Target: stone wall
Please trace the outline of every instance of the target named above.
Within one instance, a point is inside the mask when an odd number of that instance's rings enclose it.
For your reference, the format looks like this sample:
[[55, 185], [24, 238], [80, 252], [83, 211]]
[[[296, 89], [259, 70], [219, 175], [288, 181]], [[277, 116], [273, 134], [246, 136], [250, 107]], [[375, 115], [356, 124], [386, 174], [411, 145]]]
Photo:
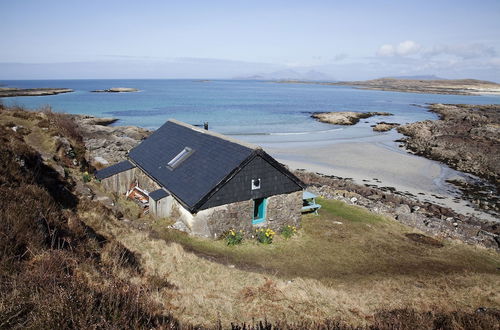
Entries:
[[[197, 216], [201, 214], [205, 217], [201, 221], [205, 221], [210, 232], [211, 237], [216, 238], [220, 237], [224, 233], [232, 229], [237, 230], [242, 230], [246, 233], [249, 234], [253, 232], [252, 218], [253, 208], [253, 200], [247, 200], [247, 201], [232, 203], [202, 211], [197, 214]], [[213, 211], [209, 213], [205, 211]]]
[[268, 227], [272, 228], [274, 231], [278, 231], [286, 225], [289, 225], [298, 227], [300, 226], [302, 203], [302, 190], [288, 194], [284, 194], [272, 196], [268, 198], [267, 211], [266, 217]]
[[222, 234], [232, 229], [237, 230], [243, 230], [247, 236], [254, 234], [256, 228], [261, 227], [268, 227], [277, 232], [285, 225], [300, 226], [302, 202], [302, 190], [288, 194], [284, 194], [272, 196], [267, 199], [266, 221], [258, 225], [252, 225], [253, 204], [253, 200], [232, 203], [203, 210], [193, 215], [186, 210], [177, 202], [173, 202], [171, 217], [177, 220], [181, 220], [189, 229], [193, 235], [215, 238], [219, 238]]

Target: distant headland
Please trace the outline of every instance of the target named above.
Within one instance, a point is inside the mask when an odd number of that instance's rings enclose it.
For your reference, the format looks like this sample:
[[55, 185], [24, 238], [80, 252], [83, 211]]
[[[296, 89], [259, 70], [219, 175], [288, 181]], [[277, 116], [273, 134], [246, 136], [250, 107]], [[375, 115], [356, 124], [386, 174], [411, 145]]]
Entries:
[[433, 94], [466, 95], [491, 94], [500, 94], [500, 84], [494, 82], [471, 79], [457, 79], [453, 80], [439, 79], [432, 80], [424, 79], [412, 79], [390, 78], [381, 78], [372, 80], [360, 81], [323, 82], [318, 82], [291, 80], [275, 81], [278, 83], [300, 83], [309, 84], [332, 85], [337, 85], [354, 86], [361, 89], [403, 92]]

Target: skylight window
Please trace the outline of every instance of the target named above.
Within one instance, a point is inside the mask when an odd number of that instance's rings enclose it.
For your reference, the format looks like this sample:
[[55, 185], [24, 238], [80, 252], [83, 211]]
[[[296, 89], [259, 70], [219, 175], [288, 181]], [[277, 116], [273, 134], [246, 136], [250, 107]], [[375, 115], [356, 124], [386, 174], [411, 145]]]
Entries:
[[185, 147], [184, 149], [171, 160], [168, 162], [167, 166], [172, 170], [179, 166], [182, 162], [188, 158], [194, 151], [193, 149], [189, 147]]

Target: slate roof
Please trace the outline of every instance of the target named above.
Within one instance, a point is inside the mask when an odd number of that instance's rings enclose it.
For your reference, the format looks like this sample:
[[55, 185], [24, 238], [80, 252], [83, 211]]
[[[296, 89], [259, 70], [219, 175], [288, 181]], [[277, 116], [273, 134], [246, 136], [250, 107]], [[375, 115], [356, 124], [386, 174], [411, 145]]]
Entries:
[[96, 171], [95, 175], [97, 179], [101, 180], [106, 178], [133, 168], [136, 167], [136, 166], [126, 159], [125, 161], [120, 162], [103, 169]]
[[[257, 147], [252, 145], [237, 141], [220, 134], [202, 129], [173, 120], [169, 120], [140, 144], [129, 152], [129, 158], [148, 175], [171, 193], [192, 212], [196, 210], [196, 205], [230, 174], [238, 169], [240, 165], [253, 155]], [[193, 149], [189, 157], [173, 170], [166, 165], [186, 147]]]
[[155, 201], [157, 201], [161, 199], [170, 195], [169, 193], [162, 189], [158, 189], [150, 193], [149, 196], [151, 198]]

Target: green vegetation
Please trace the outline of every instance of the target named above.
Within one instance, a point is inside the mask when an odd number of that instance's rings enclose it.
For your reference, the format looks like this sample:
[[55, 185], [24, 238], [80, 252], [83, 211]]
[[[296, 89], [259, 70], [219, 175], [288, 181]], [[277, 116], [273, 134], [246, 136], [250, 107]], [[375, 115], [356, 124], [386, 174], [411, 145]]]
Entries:
[[297, 228], [294, 226], [287, 225], [281, 229], [281, 235], [284, 237], [282, 238], [288, 239], [297, 234]]
[[480, 273], [497, 274], [497, 267], [500, 267], [500, 257], [496, 252], [443, 240], [444, 247], [438, 249], [433, 245], [416, 242], [405, 235], [413, 230], [395, 221], [372, 213], [364, 209], [333, 200], [326, 200], [319, 198], [318, 201], [322, 206], [318, 216], [311, 214], [303, 217], [302, 227], [294, 238], [287, 240], [276, 235], [272, 245], [260, 245], [248, 240], [235, 248], [229, 248], [222, 242], [193, 237], [166, 228], [161, 221], [155, 223], [152, 228], [166, 241], [180, 243], [188, 250], [203, 256], [207, 256], [242, 267], [275, 274], [285, 278], [301, 277], [317, 279], [328, 285], [335, 285], [356, 280], [365, 281], [382, 279], [391, 276], [407, 276], [418, 278], [455, 273]]
[[268, 228], [258, 228], [260, 229], [256, 229], [255, 234], [257, 241], [258, 242], [262, 244], [271, 244], [275, 235], [275, 233], [272, 229]]
[[231, 246], [234, 245], [238, 245], [242, 243], [244, 236], [242, 231], [241, 230], [239, 231], [230, 230], [224, 237], [225, 240], [227, 245]]

